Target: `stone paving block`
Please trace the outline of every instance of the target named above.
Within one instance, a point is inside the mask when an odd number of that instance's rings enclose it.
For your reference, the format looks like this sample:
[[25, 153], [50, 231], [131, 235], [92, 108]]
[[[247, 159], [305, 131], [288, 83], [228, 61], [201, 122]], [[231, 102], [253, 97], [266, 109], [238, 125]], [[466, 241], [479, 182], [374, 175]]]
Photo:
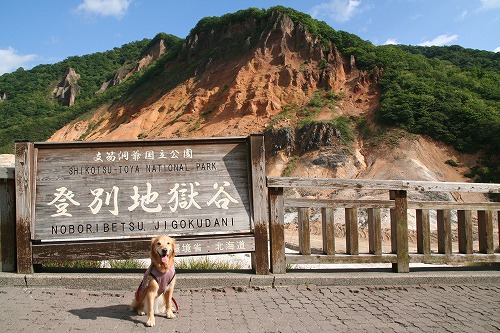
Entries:
[[440, 332], [444, 331], [461, 332], [498, 332], [500, 325], [500, 289], [495, 285], [421, 286], [344, 287], [340, 286], [315, 288], [307, 285], [297, 287], [259, 288], [231, 288], [226, 286], [219, 289], [177, 290], [174, 294], [180, 306], [178, 317], [169, 321], [164, 315], [156, 315], [157, 327], [145, 328], [146, 317], [137, 315], [127, 309], [134, 291], [96, 291], [75, 289], [0, 287], [0, 324], [3, 332], [42, 331], [86, 332], [113, 331], [154, 332], [279, 332], [320, 332], [324, 331], [355, 332]]

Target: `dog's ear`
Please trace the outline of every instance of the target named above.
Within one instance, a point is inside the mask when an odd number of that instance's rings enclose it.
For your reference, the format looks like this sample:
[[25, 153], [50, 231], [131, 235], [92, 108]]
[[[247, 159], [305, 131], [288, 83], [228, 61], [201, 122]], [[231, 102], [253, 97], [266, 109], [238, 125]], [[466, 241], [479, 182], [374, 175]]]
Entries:
[[176, 244], [175, 239], [172, 238], [172, 256], [175, 256], [176, 254]]
[[155, 237], [151, 239], [151, 243], [150, 250], [151, 255], [154, 255], [156, 252], [156, 244], [158, 241], [158, 237]]

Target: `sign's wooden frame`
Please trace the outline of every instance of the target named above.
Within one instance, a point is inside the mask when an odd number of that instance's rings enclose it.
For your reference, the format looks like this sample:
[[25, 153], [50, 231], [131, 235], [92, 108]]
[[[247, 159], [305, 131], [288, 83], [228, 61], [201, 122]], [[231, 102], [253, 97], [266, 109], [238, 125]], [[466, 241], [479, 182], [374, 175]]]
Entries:
[[[148, 257], [149, 244], [152, 233], [134, 234], [116, 233], [104, 238], [102, 234], [87, 234], [81, 237], [74, 234], [65, 239], [51, 236], [46, 225], [51, 222], [47, 217], [47, 209], [36, 200], [47, 200], [47, 191], [43, 184], [48, 174], [46, 164], [54, 168], [55, 180], [67, 181], [56, 174], [62, 167], [55, 163], [50, 153], [54, 152], [55, 157], [65, 154], [65, 150], [75, 152], [82, 151], [97, 151], [102, 147], [124, 149], [128, 147], [204, 146], [217, 151], [217, 145], [245, 145], [246, 173], [248, 184], [243, 196], [250, 223], [245, 227], [238, 226], [228, 230], [214, 229], [215, 231], [196, 232], [186, 231], [174, 236], [177, 240], [178, 255], [192, 255], [234, 253], [251, 253], [253, 270], [258, 274], [268, 274], [269, 270], [268, 258], [267, 211], [264, 148], [264, 139], [262, 135], [253, 135], [245, 137], [119, 141], [51, 143], [43, 142], [16, 142], [16, 189], [17, 197], [16, 210], [17, 272], [22, 273], [34, 273], [33, 265], [56, 261], [127, 259], [139, 259]], [[86, 215], [82, 214], [72, 218], [77, 221], [86, 219]], [[77, 185], [93, 183], [93, 179]], [[39, 229], [37, 218], [44, 227]], [[37, 176], [39, 181], [41, 188], [37, 188]], [[209, 176], [218, 178], [216, 173]], [[70, 160], [72, 155], [64, 156]], [[39, 156], [43, 156], [43, 160], [38, 160]]]

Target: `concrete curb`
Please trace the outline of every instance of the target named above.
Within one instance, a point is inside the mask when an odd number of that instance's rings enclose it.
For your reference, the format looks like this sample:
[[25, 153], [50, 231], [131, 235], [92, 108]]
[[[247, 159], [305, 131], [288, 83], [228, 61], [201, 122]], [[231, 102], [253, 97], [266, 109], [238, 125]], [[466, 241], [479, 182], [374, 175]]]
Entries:
[[[302, 285], [331, 286], [358, 286], [381, 285], [432, 285], [453, 284], [457, 285], [466, 284], [500, 284], [500, 271], [492, 269], [487, 270], [427, 271], [418, 271], [407, 273], [393, 273], [389, 271], [332, 271], [328, 272], [300, 271], [277, 275], [256, 275], [249, 273], [219, 272], [209, 273], [178, 273], [177, 289], [202, 289], [244, 287], [253, 288], [284, 287]], [[90, 290], [135, 290], [142, 279], [142, 274], [138, 273], [38, 273], [27, 275], [1, 272], [0, 277], [0, 285], [10, 287], [83, 289]]]

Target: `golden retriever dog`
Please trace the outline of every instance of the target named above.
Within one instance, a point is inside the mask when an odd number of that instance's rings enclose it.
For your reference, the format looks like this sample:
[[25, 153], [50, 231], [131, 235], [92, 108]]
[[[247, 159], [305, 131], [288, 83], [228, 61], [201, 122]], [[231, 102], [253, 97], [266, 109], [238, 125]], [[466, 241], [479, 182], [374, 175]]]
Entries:
[[[172, 296], [176, 280], [174, 263], [175, 249], [175, 240], [169, 236], [162, 235], [152, 239], [150, 255], [151, 259], [151, 264], [145, 273], [142, 281], [138, 289], [135, 294], [135, 297], [130, 307], [140, 315], [148, 314], [148, 319], [146, 325], [150, 327], [155, 326], [155, 302], [165, 304], [165, 311], [166, 317], [170, 319], [175, 317], [172, 306]], [[157, 302], [162, 301], [160, 296], [163, 296], [163, 302]]]

